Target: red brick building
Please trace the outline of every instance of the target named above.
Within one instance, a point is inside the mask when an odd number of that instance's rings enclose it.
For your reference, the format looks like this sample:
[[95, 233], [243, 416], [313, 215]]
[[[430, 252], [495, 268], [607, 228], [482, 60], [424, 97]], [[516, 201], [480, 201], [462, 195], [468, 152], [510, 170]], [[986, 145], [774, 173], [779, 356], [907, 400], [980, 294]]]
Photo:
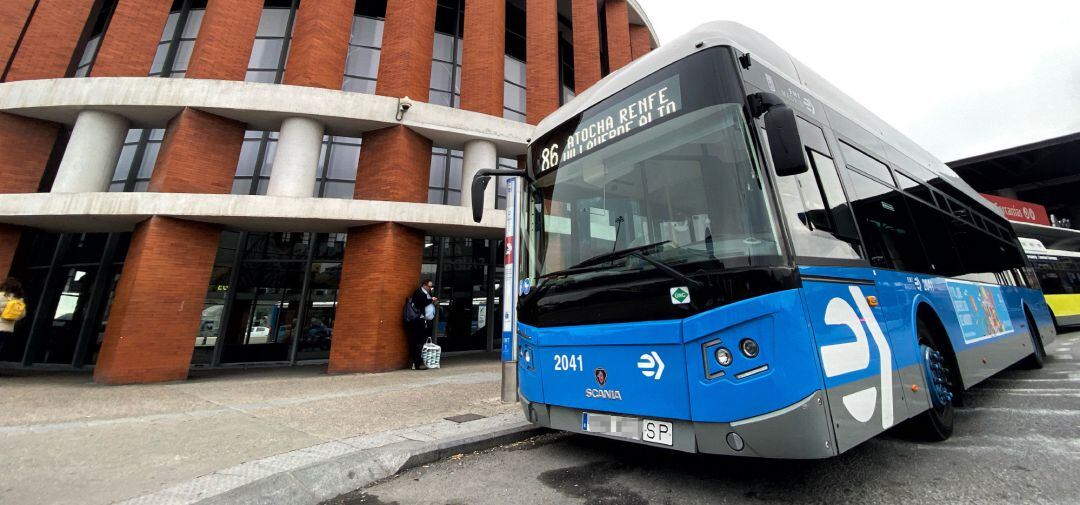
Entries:
[[[326, 363], [333, 373], [389, 370], [408, 365], [400, 318], [402, 301], [424, 276], [435, 280], [441, 300], [435, 333], [446, 351], [490, 350], [496, 347], [503, 212], [493, 211], [474, 224], [466, 207], [472, 171], [483, 167], [515, 165], [536, 122], [591, 84], [655, 47], [656, 39], [634, 0], [10, 0], [0, 8], [0, 275], [14, 275], [26, 285], [29, 314], [0, 349], [0, 367], [91, 368], [97, 382], [116, 384], [184, 379], [191, 367], [260, 363]], [[490, 206], [505, 207], [501, 189], [491, 188]]]

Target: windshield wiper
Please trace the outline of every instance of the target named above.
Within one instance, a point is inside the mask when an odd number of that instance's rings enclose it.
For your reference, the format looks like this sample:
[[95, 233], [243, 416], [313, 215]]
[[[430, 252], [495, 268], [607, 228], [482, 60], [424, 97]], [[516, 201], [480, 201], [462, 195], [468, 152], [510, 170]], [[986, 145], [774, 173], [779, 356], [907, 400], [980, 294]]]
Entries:
[[653, 265], [660, 270], [668, 274], [672, 277], [678, 280], [681, 280], [690, 286], [697, 288], [705, 287], [703, 283], [688, 276], [680, 272], [674, 268], [656, 259], [647, 256], [639, 251], [635, 251], [627, 254], [643, 260]]
[[632, 247], [606, 253], [591, 257], [576, 264], [571, 266], [567, 270], [594, 265], [596, 264], [614, 260], [650, 249], [656, 248], [670, 242], [670, 239], [646, 245]]
[[538, 277], [542, 278], [600, 270], [605, 267], [598, 265], [607, 261], [613, 261], [622, 257], [633, 256], [651, 264], [672, 277], [696, 288], [704, 287], [703, 283], [680, 272], [666, 263], [648, 256], [645, 251], [656, 248], [671, 241], [665, 240], [658, 242], [624, 249], [591, 257], [566, 269], [544, 274]]
[[606, 267], [597, 265], [609, 261], [613, 261], [622, 257], [636, 254], [642, 257], [645, 255], [641, 251], [652, 248], [658, 247], [669, 242], [669, 240], [658, 242], [641, 246], [637, 246], [594, 256], [562, 270], [555, 271], [540, 275], [538, 279], [586, 272], [600, 270]]

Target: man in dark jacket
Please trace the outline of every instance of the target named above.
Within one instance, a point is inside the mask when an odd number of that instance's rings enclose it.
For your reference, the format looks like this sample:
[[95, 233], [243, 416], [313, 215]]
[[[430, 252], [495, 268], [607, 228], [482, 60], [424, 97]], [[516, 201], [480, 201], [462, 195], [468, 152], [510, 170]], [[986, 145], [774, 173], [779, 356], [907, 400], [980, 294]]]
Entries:
[[414, 368], [418, 370], [427, 370], [421, 355], [423, 345], [431, 334], [431, 326], [434, 315], [434, 305], [438, 300], [433, 294], [433, 281], [425, 278], [411, 296], [411, 302], [421, 317], [408, 324], [406, 329], [410, 356]]

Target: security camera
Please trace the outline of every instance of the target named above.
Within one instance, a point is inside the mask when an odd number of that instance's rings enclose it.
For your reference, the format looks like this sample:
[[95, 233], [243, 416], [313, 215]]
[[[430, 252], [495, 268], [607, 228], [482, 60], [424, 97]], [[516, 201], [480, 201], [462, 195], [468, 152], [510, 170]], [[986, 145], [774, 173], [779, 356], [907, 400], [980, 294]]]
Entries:
[[399, 98], [397, 114], [396, 120], [401, 121], [405, 113], [412, 107], [413, 103], [411, 99], [407, 96], [400, 99]]

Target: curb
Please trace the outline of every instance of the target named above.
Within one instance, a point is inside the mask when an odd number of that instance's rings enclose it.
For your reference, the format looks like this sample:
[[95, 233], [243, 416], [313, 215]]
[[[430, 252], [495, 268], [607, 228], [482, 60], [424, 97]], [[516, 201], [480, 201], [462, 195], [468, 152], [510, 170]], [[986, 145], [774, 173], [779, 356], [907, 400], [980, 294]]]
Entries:
[[524, 420], [518, 412], [455, 425], [447, 420], [419, 427], [331, 442], [259, 460], [252, 461], [200, 477], [183, 484], [121, 502], [122, 505], [161, 504], [177, 505], [272, 504], [284, 503], [313, 505], [359, 489], [408, 469], [437, 461], [455, 454], [483, 450], [522, 440], [543, 432], [543, 428], [539, 428]]

